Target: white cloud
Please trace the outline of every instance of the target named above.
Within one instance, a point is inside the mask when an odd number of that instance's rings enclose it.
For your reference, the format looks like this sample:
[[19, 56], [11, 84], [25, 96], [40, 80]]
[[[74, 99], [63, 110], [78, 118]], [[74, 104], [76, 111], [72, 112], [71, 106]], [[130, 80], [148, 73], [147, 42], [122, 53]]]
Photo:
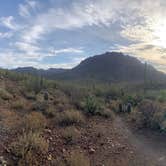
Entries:
[[12, 37], [13, 35], [13, 33], [11, 32], [3, 32], [5, 33], [0, 32], [0, 37], [1, 39], [8, 38]]
[[36, 9], [38, 5], [38, 2], [33, 0], [26, 0], [24, 4], [19, 4], [19, 15], [26, 18], [31, 16], [31, 11]]
[[28, 43], [20, 42], [16, 42], [15, 45], [19, 50], [25, 52], [25, 53], [30, 55], [35, 53], [36, 52], [40, 50], [40, 48], [34, 45]]
[[82, 48], [76, 48], [68, 47], [70, 48], [58, 49], [51, 49], [51, 53], [54, 55], [60, 54], [63, 53], [71, 53], [76, 54], [74, 53], [78, 54], [79, 52], [79, 54], [84, 52]]
[[0, 20], [0, 25], [12, 30], [16, 30], [20, 27], [14, 22], [14, 17], [12, 16], [8, 16], [10, 17], [1, 17]]
[[[75, 53], [82, 54], [83, 52], [82, 48], [66, 47], [58, 50], [53, 48], [50, 52], [51, 42], [49, 48], [43, 47], [42, 42], [47, 40], [48, 35], [58, 30], [69, 31], [84, 28], [91, 28], [93, 32], [94, 26], [103, 29], [96, 35], [98, 39], [106, 39], [109, 43], [111, 36], [115, 35], [113, 43], [115, 44], [119, 42], [119, 38], [123, 40], [124, 46], [123, 44], [116, 47], [115, 50], [124, 52], [139, 57], [156, 64], [161, 70], [166, 63], [165, 57], [166, 39], [166, 0], [160, 0], [155, 1], [149, 0], [109, 0], [74, 0], [67, 6], [58, 7], [53, 5], [43, 11], [36, 12], [39, 6], [38, 1], [32, 0], [25, 0], [25, 2], [19, 5], [19, 13], [21, 17], [23, 17], [25, 25], [17, 34], [17, 38], [14, 45], [18, 50], [25, 53], [23, 58], [17, 54], [22, 60], [28, 59], [33, 57], [35, 59], [39, 58], [40, 59], [46, 56], [54, 56], [61, 53]], [[12, 30], [17, 30], [19, 26], [16, 24], [13, 16], [0, 18], [0, 24]], [[103, 36], [103, 32], [105, 27], [110, 28], [110, 32], [108, 30], [104, 38]], [[8, 37], [8, 33], [0, 33], [0, 38]], [[118, 25], [116, 29], [111, 29], [113, 24]]]

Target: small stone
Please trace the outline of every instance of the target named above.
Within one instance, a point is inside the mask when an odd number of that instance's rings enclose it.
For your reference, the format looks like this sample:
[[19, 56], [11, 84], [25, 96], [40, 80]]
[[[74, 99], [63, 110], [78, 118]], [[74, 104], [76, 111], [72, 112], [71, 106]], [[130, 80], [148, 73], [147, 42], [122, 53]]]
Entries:
[[50, 153], [47, 158], [50, 162], [52, 159], [52, 155]]
[[62, 151], [64, 154], [66, 151], [66, 149], [63, 148]]
[[95, 153], [95, 149], [94, 148], [90, 148], [89, 152], [91, 153], [89, 154], [94, 154]]
[[1, 157], [0, 155], [0, 166], [7, 166], [7, 162], [2, 155]]
[[45, 129], [45, 132], [49, 133], [53, 132], [49, 129]]

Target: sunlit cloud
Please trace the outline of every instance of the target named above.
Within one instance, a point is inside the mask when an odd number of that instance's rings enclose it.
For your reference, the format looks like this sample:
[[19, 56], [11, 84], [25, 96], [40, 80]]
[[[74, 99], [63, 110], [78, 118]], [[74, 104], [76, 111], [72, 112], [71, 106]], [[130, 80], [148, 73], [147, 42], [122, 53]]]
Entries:
[[[86, 55], [102, 53], [104, 51], [108, 51], [109, 49], [123, 52], [139, 58], [152, 64], [160, 70], [164, 71], [166, 63], [165, 57], [166, 45], [166, 4], [165, 0], [151, 1], [153, 0], [124, 0], [120, 1], [114, 0], [74, 0], [69, 3], [63, 0], [60, 4], [57, 0], [42, 1], [36, 0], [26, 0], [19, 4], [16, 13], [21, 17], [10, 16], [12, 15], [6, 16], [0, 18], [0, 26], [6, 27], [8, 30], [0, 32], [0, 40], [9, 39], [11, 43], [8, 48], [1, 48], [2, 54], [7, 52], [5, 50], [10, 50], [9, 57], [19, 57], [20, 62], [27, 61], [22, 64], [38, 66], [44, 67], [46, 64], [40, 61], [46, 57], [61, 55], [62, 57], [67, 55], [65, 54], [77, 54], [78, 59], [81, 60], [82, 54]], [[72, 66], [70, 62], [64, 62], [64, 64], [70, 63], [69, 67]], [[52, 66], [52, 62], [50, 62], [50, 68]], [[6, 60], [5, 62], [9, 64]], [[14, 66], [14, 58], [13, 61]]]

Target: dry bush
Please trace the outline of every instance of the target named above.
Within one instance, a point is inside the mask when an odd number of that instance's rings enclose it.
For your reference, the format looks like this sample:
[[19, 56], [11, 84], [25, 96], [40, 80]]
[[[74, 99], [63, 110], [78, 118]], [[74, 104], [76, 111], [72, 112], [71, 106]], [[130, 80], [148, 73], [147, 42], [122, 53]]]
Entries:
[[26, 115], [24, 118], [23, 129], [28, 132], [29, 131], [34, 131], [32, 132], [38, 131], [36, 132], [42, 131], [45, 127], [47, 122], [46, 119], [42, 114], [43, 113], [37, 112], [31, 112], [31, 113]]
[[68, 159], [67, 157], [67, 165], [72, 166], [90, 166], [90, 162], [88, 158], [89, 157], [87, 157], [83, 154], [78, 151], [74, 151]]
[[22, 100], [17, 100], [19, 101], [15, 101], [11, 104], [11, 108], [16, 110], [20, 110], [25, 108], [25, 102]]
[[20, 130], [20, 127], [22, 123], [22, 119], [16, 112], [7, 110], [1, 110], [0, 113], [0, 128], [6, 131], [7, 132], [17, 132], [17, 130]]
[[105, 118], [109, 118], [113, 119], [114, 117], [114, 116], [113, 112], [109, 109], [103, 108], [105, 109], [102, 109], [98, 112], [97, 113], [98, 115]]
[[111, 100], [110, 105], [109, 103], [109, 107], [112, 111], [116, 112], [119, 112], [119, 106], [121, 103], [121, 101], [119, 100]]
[[68, 111], [67, 111], [57, 114], [57, 116], [55, 118], [58, 123], [63, 126], [68, 126], [76, 124], [80, 124], [84, 123], [84, 117], [82, 113], [78, 111], [72, 110]]
[[56, 116], [57, 112], [58, 111], [54, 108], [50, 107], [44, 111], [44, 115], [45, 115], [50, 118], [52, 118]]
[[65, 141], [66, 144], [73, 144], [77, 142], [77, 139], [78, 141], [81, 136], [81, 133], [73, 126], [69, 127], [68, 127], [62, 130], [62, 136]]
[[9, 100], [13, 98], [13, 96], [6, 90], [2, 88], [0, 88], [0, 98], [4, 100]]
[[137, 110], [139, 109], [134, 109], [136, 110], [133, 110], [129, 116], [129, 121], [133, 122], [135, 124], [136, 128], [139, 128], [137, 129], [145, 127], [146, 123], [146, 120], [142, 113]]
[[37, 157], [37, 154], [43, 154], [47, 153], [48, 149], [48, 144], [46, 140], [38, 133], [28, 132], [30, 133], [25, 133], [21, 136], [16, 141], [11, 144], [9, 149], [14, 156], [18, 158], [18, 162], [17, 165], [24, 166], [34, 166], [39, 165]]
[[166, 126], [165, 124], [166, 118], [166, 108], [162, 106], [162, 105], [157, 102], [153, 101], [153, 102], [149, 100], [143, 100], [133, 112], [131, 113], [130, 118], [131, 120], [135, 122], [135, 123], [138, 128], [143, 127], [148, 127], [154, 129], [160, 129], [164, 131]]

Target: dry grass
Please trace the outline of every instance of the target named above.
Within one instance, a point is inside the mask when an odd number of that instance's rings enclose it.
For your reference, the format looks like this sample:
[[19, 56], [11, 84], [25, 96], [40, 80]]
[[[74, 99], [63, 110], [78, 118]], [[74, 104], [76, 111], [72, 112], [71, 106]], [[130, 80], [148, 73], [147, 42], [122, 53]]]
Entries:
[[37, 112], [31, 112], [31, 113], [26, 115], [24, 118], [24, 122], [23, 126], [24, 130], [28, 132], [29, 131], [37, 132], [42, 131], [45, 127], [47, 122], [46, 119], [42, 114], [43, 113]]
[[17, 100], [19, 101], [15, 101], [11, 104], [11, 108], [16, 110], [20, 110], [25, 108], [25, 102], [22, 100]]
[[0, 125], [1, 129], [3, 129], [8, 132], [17, 132], [17, 130], [20, 130], [20, 127], [22, 123], [22, 119], [21, 118], [16, 112], [7, 110], [1, 110], [0, 113]]
[[62, 130], [62, 136], [65, 141], [66, 144], [73, 144], [77, 142], [77, 140], [79, 140], [81, 136], [81, 133], [73, 126], [69, 127], [68, 127]]
[[0, 88], [0, 98], [4, 100], [9, 100], [13, 98], [13, 96], [6, 90], [2, 88]]
[[34, 166], [39, 165], [36, 155], [39, 154], [43, 154], [47, 153], [48, 149], [48, 144], [44, 138], [38, 133], [28, 132], [30, 133], [25, 133], [20, 137], [19, 137], [17, 141], [13, 142], [10, 146], [10, 150], [12, 154], [18, 158], [17, 164], [21, 166], [26, 166], [26, 165], [30, 166]]
[[82, 113], [78, 111], [72, 110], [69, 111], [66, 111], [62, 113], [57, 114], [57, 116], [55, 118], [59, 125], [60, 124], [62, 126], [68, 126], [76, 124], [78, 124], [76, 125], [84, 123], [84, 117]]
[[87, 157], [82, 153], [81, 153], [78, 151], [74, 151], [71, 155], [67, 160], [67, 165], [72, 166], [90, 166], [90, 162], [88, 158], [89, 157]]

